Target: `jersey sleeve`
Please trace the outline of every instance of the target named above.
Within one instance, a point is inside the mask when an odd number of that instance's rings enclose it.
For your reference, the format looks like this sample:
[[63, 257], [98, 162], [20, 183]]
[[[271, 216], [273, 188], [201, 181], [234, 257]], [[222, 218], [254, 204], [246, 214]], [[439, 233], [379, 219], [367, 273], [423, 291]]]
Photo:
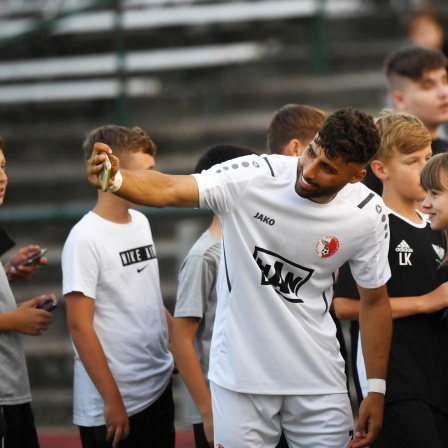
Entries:
[[63, 292], [64, 295], [74, 292], [80, 292], [87, 297], [95, 298], [99, 274], [99, 268], [100, 264], [98, 251], [96, 250], [93, 242], [88, 233], [72, 232], [66, 240], [62, 253]]
[[362, 287], [368, 289], [377, 288], [386, 284], [391, 275], [388, 258], [390, 234], [388, 214], [384, 203], [380, 197], [375, 195], [374, 199], [367, 204], [365, 210], [369, 224], [366, 227], [366, 235], [363, 244], [359, 247], [358, 251], [350, 260], [350, 266], [352, 274], [357, 284]]
[[204, 316], [208, 298], [209, 298], [212, 288], [216, 287], [217, 268], [214, 263], [206, 257], [197, 255], [193, 255], [186, 258], [181, 267], [179, 275], [179, 282], [175, 308], [174, 317], [196, 317], [201, 318]]
[[280, 177], [286, 175], [283, 173], [290, 172], [282, 168], [286, 165], [290, 166], [291, 160], [285, 159], [297, 159], [283, 156], [273, 155], [250, 155], [228, 161], [214, 166], [208, 170], [204, 170], [201, 174], [193, 174], [197, 182], [200, 196], [200, 207], [210, 209], [219, 216], [225, 215], [234, 207], [254, 178], [262, 176], [271, 176]]
[[335, 288], [334, 297], [335, 299], [339, 297], [351, 298], [359, 300], [359, 292], [357, 286], [350, 269], [349, 263], [347, 261], [339, 270], [338, 277]]

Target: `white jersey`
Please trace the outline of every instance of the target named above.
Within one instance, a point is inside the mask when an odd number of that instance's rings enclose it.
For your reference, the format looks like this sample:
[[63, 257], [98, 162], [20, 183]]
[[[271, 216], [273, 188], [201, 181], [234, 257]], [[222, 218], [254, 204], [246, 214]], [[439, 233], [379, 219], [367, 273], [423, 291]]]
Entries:
[[[169, 383], [173, 367], [173, 360], [168, 348], [168, 331], [164, 306], [160, 289], [158, 264], [150, 227], [147, 218], [140, 212], [130, 210], [132, 221], [127, 224], [119, 224], [108, 221], [91, 212], [86, 215], [73, 228], [64, 246], [62, 257], [63, 279], [63, 293], [79, 292], [95, 300], [94, 327], [102, 345], [107, 361], [122, 396], [128, 415], [132, 415], [144, 409], [157, 400]], [[74, 423], [83, 426], [98, 426], [104, 424], [104, 403], [83, 365], [75, 349], [74, 402]]]
[[387, 257], [389, 240], [387, 215], [381, 198], [360, 183], [347, 185], [329, 204], [319, 204], [299, 196], [295, 190], [298, 158], [275, 155], [263, 156], [251, 155], [227, 162], [195, 176], [200, 194], [200, 206], [210, 209], [221, 218], [223, 230], [223, 249], [218, 282], [218, 304], [211, 351], [209, 379], [222, 387], [245, 393], [274, 394], [326, 394], [347, 392], [344, 364], [336, 337], [336, 329], [329, 312], [332, 299], [332, 287], [337, 269], [348, 259], [358, 284], [365, 288], [376, 288], [386, 284], [390, 274]]

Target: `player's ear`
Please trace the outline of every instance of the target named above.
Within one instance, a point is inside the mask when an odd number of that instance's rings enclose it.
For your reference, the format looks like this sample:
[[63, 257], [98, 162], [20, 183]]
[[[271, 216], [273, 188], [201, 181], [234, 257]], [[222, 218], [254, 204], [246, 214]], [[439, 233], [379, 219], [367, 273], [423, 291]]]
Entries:
[[284, 151], [285, 155], [292, 156], [300, 156], [303, 151], [304, 148], [299, 139], [292, 139], [286, 146]]
[[381, 180], [383, 180], [387, 179], [387, 168], [382, 161], [378, 160], [373, 160], [371, 163], [371, 167], [374, 174]]
[[405, 98], [404, 93], [399, 90], [394, 90], [392, 93], [392, 98], [393, 102], [398, 110], [401, 111], [405, 110]]
[[365, 177], [366, 173], [366, 169], [365, 168], [361, 168], [354, 176], [353, 175], [349, 182], [353, 184], [359, 182]]

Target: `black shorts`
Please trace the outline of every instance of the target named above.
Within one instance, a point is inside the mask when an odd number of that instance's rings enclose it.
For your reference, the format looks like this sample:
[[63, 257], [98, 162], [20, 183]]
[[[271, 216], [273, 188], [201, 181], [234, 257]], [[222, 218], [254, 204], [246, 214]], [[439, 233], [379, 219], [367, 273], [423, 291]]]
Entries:
[[3, 440], [4, 442], [4, 448], [39, 448], [39, 443], [30, 402], [25, 404], [13, 405], [1, 405], [0, 410], [3, 414], [6, 433]]
[[[142, 411], [129, 417], [130, 429], [130, 435], [118, 445], [121, 448], [175, 448], [175, 442], [174, 411], [174, 406], [171, 381], [161, 396], [151, 405]], [[107, 430], [105, 425], [94, 427], [79, 426], [82, 445], [83, 448], [110, 448], [112, 443], [106, 441]]]
[[448, 447], [448, 415], [420, 400], [404, 400], [391, 403], [385, 405], [383, 423], [382, 428], [376, 440], [372, 445], [372, 448], [420, 448], [424, 447], [439, 448], [444, 448]]

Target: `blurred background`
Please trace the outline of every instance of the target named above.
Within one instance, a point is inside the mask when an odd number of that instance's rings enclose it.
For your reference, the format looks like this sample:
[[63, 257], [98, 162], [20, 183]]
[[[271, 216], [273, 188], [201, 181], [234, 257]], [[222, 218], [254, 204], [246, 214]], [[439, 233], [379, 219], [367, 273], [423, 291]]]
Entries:
[[[34, 279], [25, 285], [13, 284], [13, 290], [19, 302], [52, 291], [62, 300], [54, 312], [55, 324], [40, 338], [24, 337], [33, 394], [33, 407], [39, 432], [77, 431], [72, 424], [72, 404], [73, 356], [65, 321], [65, 308], [62, 298], [60, 257], [63, 244], [71, 228], [95, 204], [96, 192], [87, 182], [81, 146], [85, 134], [92, 128], [111, 123], [145, 128], [157, 145], [156, 168], [167, 173], [183, 174], [192, 172], [199, 154], [210, 145], [227, 142], [251, 147], [260, 153], [265, 152], [267, 127], [276, 110], [288, 103], [306, 103], [331, 112], [339, 107], [354, 106], [376, 115], [387, 102], [386, 84], [381, 65], [387, 53], [407, 42], [403, 24], [407, 14], [424, 2], [407, 0], [103, 0], [0, 0], [0, 135], [5, 139], [9, 181], [6, 199], [0, 211], [0, 223], [16, 240], [16, 249], [31, 243], [48, 248], [49, 265], [41, 268]], [[168, 308], [173, 311], [179, 265], [192, 243], [209, 223], [210, 214], [199, 210], [144, 209], [151, 223], [159, 260], [163, 297]], [[190, 429], [182, 381], [175, 377], [176, 426], [180, 434]], [[430, 1], [444, 25], [448, 27], [448, 1]], [[5, 262], [14, 249], [4, 255]]]

